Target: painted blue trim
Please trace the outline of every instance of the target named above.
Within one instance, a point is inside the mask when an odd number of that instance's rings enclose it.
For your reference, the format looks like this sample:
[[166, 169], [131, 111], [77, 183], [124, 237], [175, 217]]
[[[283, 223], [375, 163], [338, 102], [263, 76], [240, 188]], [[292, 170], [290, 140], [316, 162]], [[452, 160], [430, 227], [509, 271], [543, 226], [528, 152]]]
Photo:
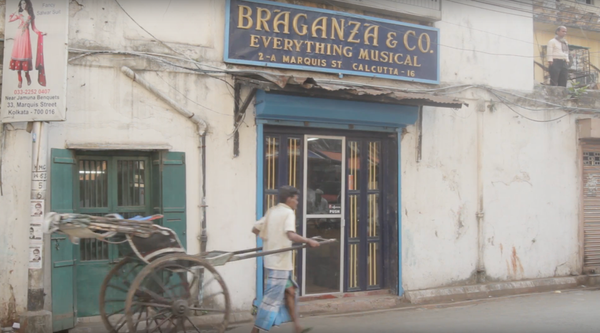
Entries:
[[401, 146], [401, 136], [403, 128], [399, 128], [397, 129], [398, 163], [398, 182], [397, 180], [398, 188], [398, 252], [398, 295], [401, 296], [405, 293], [402, 285], [402, 210], [402, 169]]
[[232, 0], [226, 0], [226, 6], [225, 10], [226, 10], [225, 31], [225, 35], [224, 54], [224, 62], [228, 62], [229, 46], [230, 26], [231, 1]]
[[295, 65], [275, 64], [271, 63], [247, 60], [231, 59], [228, 57], [229, 51], [231, 0], [226, 0], [226, 8], [224, 58], [224, 62], [234, 64], [253, 65], [265, 67], [288, 69], [306, 71], [330, 73], [341, 75], [351, 75], [375, 78], [380, 78], [411, 82], [434, 84], [440, 84], [440, 29], [435, 27], [424, 26], [385, 19], [369, 16], [309, 7], [262, 0], [241, 0], [243, 1], [290, 8], [330, 14], [335, 15], [357, 18], [401, 26], [417, 28], [437, 32], [438, 37], [437, 50], [438, 54], [437, 59], [437, 80], [417, 79], [381, 74], [370, 74], [357, 71], [341, 70]]
[[440, 50], [441, 50], [440, 46], [441, 42], [441, 32], [438, 32], [437, 49], [437, 79], [438, 85], [441, 81], [441, 55]]
[[283, 121], [336, 124], [348, 127], [348, 125], [388, 128], [394, 128], [414, 124], [418, 117], [418, 106], [342, 100], [275, 94], [259, 90], [256, 96], [257, 101], [256, 108], [256, 118]]
[[352, 130], [363, 131], [380, 132], [395, 133], [397, 128], [398, 127], [388, 127], [366, 126], [354, 125], [351, 129], [348, 125], [325, 123], [321, 123], [311, 122], [306, 125], [305, 122], [299, 121], [270, 120], [266, 119], [257, 119], [256, 122], [262, 124], [278, 126], [305, 127], [312, 128], [325, 128], [329, 129]]
[[[264, 149], [264, 128], [263, 124], [257, 124], [257, 168], [256, 172], [257, 176], [256, 193], [256, 220], [259, 220], [263, 215], [264, 208], [263, 195], [263, 171], [264, 163], [263, 159]], [[264, 292], [263, 278], [263, 258], [258, 256], [256, 263], [256, 301], [254, 305], [258, 306], [262, 300]], [[262, 240], [257, 236], [257, 247], [262, 247]]]

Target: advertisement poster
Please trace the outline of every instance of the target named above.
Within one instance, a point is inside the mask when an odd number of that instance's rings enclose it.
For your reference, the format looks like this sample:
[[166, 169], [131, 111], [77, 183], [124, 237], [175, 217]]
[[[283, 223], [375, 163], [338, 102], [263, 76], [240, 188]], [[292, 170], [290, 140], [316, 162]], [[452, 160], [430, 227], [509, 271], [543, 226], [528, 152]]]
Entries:
[[41, 224], [35, 224], [31, 223], [30, 226], [29, 233], [29, 237], [30, 241], [37, 241], [42, 242], [43, 238], [43, 233]]
[[68, 44], [68, 0], [6, 0], [5, 37], [3, 83], [1, 109], [1, 121], [6, 123], [13, 122], [46, 121], [60, 121], [65, 120], [66, 112], [66, 95]]
[[42, 226], [44, 215], [44, 200], [30, 200], [30, 216], [29, 239], [29, 269], [41, 269], [42, 266], [43, 231]]
[[41, 223], [42, 219], [43, 219], [44, 209], [44, 201], [42, 200], [30, 200], [30, 214], [32, 223]]
[[41, 269], [42, 267], [42, 252], [43, 246], [40, 242], [40, 244], [30, 244], [29, 249], [29, 268], [32, 269]]

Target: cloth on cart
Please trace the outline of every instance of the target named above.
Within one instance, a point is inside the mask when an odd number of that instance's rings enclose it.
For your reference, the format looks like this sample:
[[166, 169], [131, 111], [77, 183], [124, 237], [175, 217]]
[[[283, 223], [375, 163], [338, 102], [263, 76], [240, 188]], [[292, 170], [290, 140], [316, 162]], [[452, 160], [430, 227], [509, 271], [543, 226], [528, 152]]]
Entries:
[[[268, 275], [265, 291], [262, 302], [258, 310], [255, 321], [255, 327], [268, 332], [273, 326], [279, 326], [284, 323], [291, 321], [291, 317], [286, 306], [284, 301], [286, 288], [289, 287], [289, 282], [298, 289], [298, 286], [292, 278], [292, 271], [275, 270], [267, 269]], [[298, 302], [298, 297], [296, 293], [295, 299], [296, 305]]]

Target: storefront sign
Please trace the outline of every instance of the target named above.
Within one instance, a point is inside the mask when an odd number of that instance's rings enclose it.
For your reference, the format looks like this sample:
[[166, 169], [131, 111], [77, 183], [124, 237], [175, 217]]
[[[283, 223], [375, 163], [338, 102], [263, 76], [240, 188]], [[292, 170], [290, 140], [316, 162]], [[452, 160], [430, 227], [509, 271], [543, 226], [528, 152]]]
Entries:
[[435, 28], [346, 13], [261, 0], [228, 0], [225, 51], [225, 62], [232, 63], [365, 76], [439, 84], [439, 30]]
[[54, 121], [65, 120], [66, 108], [66, 92], [68, 43], [68, 0], [7, 0], [6, 5], [4, 62], [1, 113], [1, 122]]

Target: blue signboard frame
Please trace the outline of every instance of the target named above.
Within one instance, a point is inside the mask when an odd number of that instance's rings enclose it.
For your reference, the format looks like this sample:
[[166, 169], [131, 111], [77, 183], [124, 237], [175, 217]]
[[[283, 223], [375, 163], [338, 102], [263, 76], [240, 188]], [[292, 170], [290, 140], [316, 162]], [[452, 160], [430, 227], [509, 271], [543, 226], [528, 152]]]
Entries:
[[322, 13], [342, 17], [360, 19], [394, 25], [406, 28], [412, 28], [430, 31], [437, 34], [437, 43], [431, 47], [436, 53], [436, 79], [424, 79], [405, 76], [363, 72], [359, 71], [301, 65], [286, 64], [262, 61], [238, 59], [230, 58], [230, 39], [231, 33], [230, 29], [231, 21], [231, 8], [232, 0], [226, 0], [226, 13], [225, 32], [224, 55], [224, 62], [228, 63], [237, 64], [250, 65], [306, 71], [322, 72], [342, 75], [352, 75], [381, 78], [423, 83], [436, 84], [440, 84], [440, 45], [439, 41], [440, 35], [440, 30], [433, 27], [418, 25], [373, 17], [330, 10], [282, 3], [265, 0], [239, 0], [243, 2], [275, 6], [305, 11]]

